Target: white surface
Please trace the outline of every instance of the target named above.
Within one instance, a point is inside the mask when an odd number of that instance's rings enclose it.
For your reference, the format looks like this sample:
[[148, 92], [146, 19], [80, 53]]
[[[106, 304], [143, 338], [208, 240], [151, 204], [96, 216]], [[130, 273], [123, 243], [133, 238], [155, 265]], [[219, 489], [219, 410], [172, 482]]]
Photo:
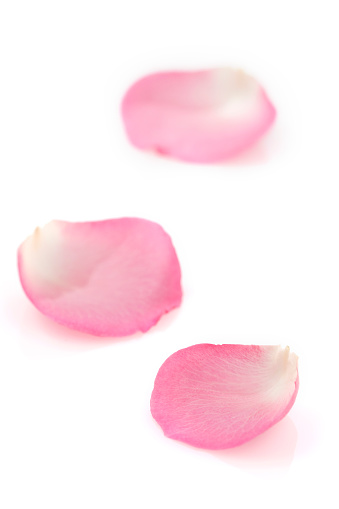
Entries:
[[[338, 407], [338, 302], [339, 275], [338, 212], [339, 161], [338, 142], [339, 91], [337, 10], [335, 1], [208, 0], [200, 3], [195, 0], [91, 1], [61, 0], [57, 2], [2, 0], [0, 11], [0, 110], [1, 218], [0, 459], [1, 475], [0, 504], [4, 509], [155, 508], [337, 507]], [[126, 216], [141, 216], [161, 223], [171, 235], [182, 265], [184, 297], [181, 309], [164, 317], [149, 333], [120, 340], [97, 340], [54, 324], [34, 309], [21, 290], [16, 268], [16, 247], [37, 227], [53, 219], [92, 220]], [[198, 342], [229, 342], [289, 345], [300, 357], [300, 392], [290, 415], [270, 431], [238, 449], [222, 452], [202, 451], [165, 438], [149, 413], [149, 399], [157, 369], [173, 351]], [[279, 111], [275, 128], [255, 148], [226, 165], [194, 166], [160, 158], [134, 150], [125, 138], [118, 107], [126, 87], [143, 74], [157, 70], [213, 67], [230, 64], [242, 67], [262, 82]]]

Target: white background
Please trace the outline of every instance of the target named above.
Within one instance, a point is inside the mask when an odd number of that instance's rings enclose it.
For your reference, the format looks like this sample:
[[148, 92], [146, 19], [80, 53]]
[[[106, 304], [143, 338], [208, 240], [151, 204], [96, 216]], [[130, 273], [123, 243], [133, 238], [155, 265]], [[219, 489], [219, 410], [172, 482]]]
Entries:
[[[339, 132], [338, 14], [335, 1], [285, 0], [191, 0], [31, 1], [2, 0], [0, 10], [1, 277], [0, 398], [0, 505], [5, 509], [207, 508], [338, 507], [337, 477], [338, 435], [339, 246], [338, 242]], [[80, 221], [111, 218], [134, 215], [159, 222], [171, 235], [182, 266], [184, 298], [181, 308], [164, 317], [150, 332], [123, 339], [99, 339], [71, 331], [49, 321], [32, 306], [21, 289], [16, 270], [16, 248], [37, 227], [53, 219]], [[165, 438], [149, 412], [149, 401], [156, 373], [163, 361], [176, 350], [200, 342], [266, 344], [287, 344], [299, 355], [300, 389], [294, 408], [284, 420], [263, 435], [237, 449], [219, 452], [202, 451]], [[248, 152], [224, 165], [190, 165], [136, 151], [126, 140], [119, 112], [123, 92], [134, 80], [149, 72], [171, 69], [199, 69], [233, 64], [251, 73], [263, 84], [279, 112], [272, 131]]]

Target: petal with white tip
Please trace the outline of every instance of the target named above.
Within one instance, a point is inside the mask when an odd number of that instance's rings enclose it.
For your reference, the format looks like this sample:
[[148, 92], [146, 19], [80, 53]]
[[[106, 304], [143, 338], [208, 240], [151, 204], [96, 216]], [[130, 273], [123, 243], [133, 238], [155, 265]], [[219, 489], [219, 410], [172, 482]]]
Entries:
[[141, 149], [154, 150], [162, 154], [190, 162], [203, 163], [213, 163], [223, 161], [237, 154], [252, 144], [265, 133], [274, 120], [276, 112], [265, 91], [254, 78], [237, 69], [228, 68], [190, 72], [165, 72], [148, 75], [133, 84], [127, 92], [122, 103], [122, 115], [127, 135], [132, 144]]
[[18, 263], [20, 279], [24, 290], [31, 301], [41, 312], [61, 324], [77, 330], [99, 336], [125, 336], [140, 331], [144, 332], [157, 323], [161, 316], [180, 305], [182, 296], [180, 280], [181, 272], [177, 256], [170, 237], [161, 226], [153, 222], [138, 218], [122, 218], [102, 221], [78, 223], [72, 223], [64, 221], [52, 221], [43, 228], [38, 228], [18, 249]]
[[166, 436], [200, 448], [211, 449], [224, 449], [237, 446], [255, 437], [282, 419], [288, 412], [294, 403], [298, 390], [299, 382], [297, 364], [298, 358], [287, 346], [284, 350], [279, 346], [263, 346], [198, 344], [178, 351], [169, 357], [161, 367], [156, 377], [151, 400], [151, 411], [154, 418], [161, 426]]

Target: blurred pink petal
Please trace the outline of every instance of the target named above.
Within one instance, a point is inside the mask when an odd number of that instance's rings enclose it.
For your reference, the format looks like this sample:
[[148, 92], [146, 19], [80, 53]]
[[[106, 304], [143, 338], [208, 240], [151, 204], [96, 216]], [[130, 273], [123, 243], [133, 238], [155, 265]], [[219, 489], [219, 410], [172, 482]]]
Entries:
[[240, 70], [229, 68], [189, 72], [166, 72], [149, 75], [136, 82], [127, 92], [122, 103], [122, 114], [127, 134], [132, 144], [141, 149], [154, 150], [172, 157], [192, 162], [207, 163], [222, 161], [238, 153], [252, 144], [270, 127], [277, 113], [260, 84], [253, 78]]
[[21, 283], [28, 297], [39, 310], [57, 322], [71, 328], [99, 336], [124, 336], [140, 331], [144, 332], [157, 323], [161, 316], [180, 305], [182, 295], [180, 282], [181, 274], [178, 259], [170, 238], [160, 225], [143, 219], [133, 218], [122, 218], [95, 222], [73, 223], [61, 221], [52, 221], [43, 228], [39, 229], [20, 246], [18, 253], [18, 264]]
[[297, 356], [287, 346], [285, 350], [278, 346], [256, 346], [199, 344], [179, 351], [170, 356], [161, 367], [157, 375], [151, 399], [151, 413], [162, 428], [166, 436], [204, 449], [224, 449], [237, 446], [255, 437], [279, 421], [288, 413], [294, 402], [297, 394], [299, 383], [297, 365]]

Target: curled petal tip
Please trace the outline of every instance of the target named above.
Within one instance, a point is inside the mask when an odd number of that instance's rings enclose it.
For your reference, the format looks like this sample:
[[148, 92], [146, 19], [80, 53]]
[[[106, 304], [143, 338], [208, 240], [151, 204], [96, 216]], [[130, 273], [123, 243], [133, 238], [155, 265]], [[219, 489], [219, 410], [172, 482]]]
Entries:
[[140, 331], [144, 332], [157, 323], [161, 316], [180, 305], [182, 295], [180, 282], [181, 274], [179, 262], [170, 237], [158, 224], [140, 218], [123, 218], [103, 221], [80, 223], [71, 223], [63, 221], [52, 221], [43, 228], [37, 228], [34, 232], [18, 249], [18, 266], [21, 283], [28, 297], [40, 311], [62, 325], [98, 336], [125, 336]]

